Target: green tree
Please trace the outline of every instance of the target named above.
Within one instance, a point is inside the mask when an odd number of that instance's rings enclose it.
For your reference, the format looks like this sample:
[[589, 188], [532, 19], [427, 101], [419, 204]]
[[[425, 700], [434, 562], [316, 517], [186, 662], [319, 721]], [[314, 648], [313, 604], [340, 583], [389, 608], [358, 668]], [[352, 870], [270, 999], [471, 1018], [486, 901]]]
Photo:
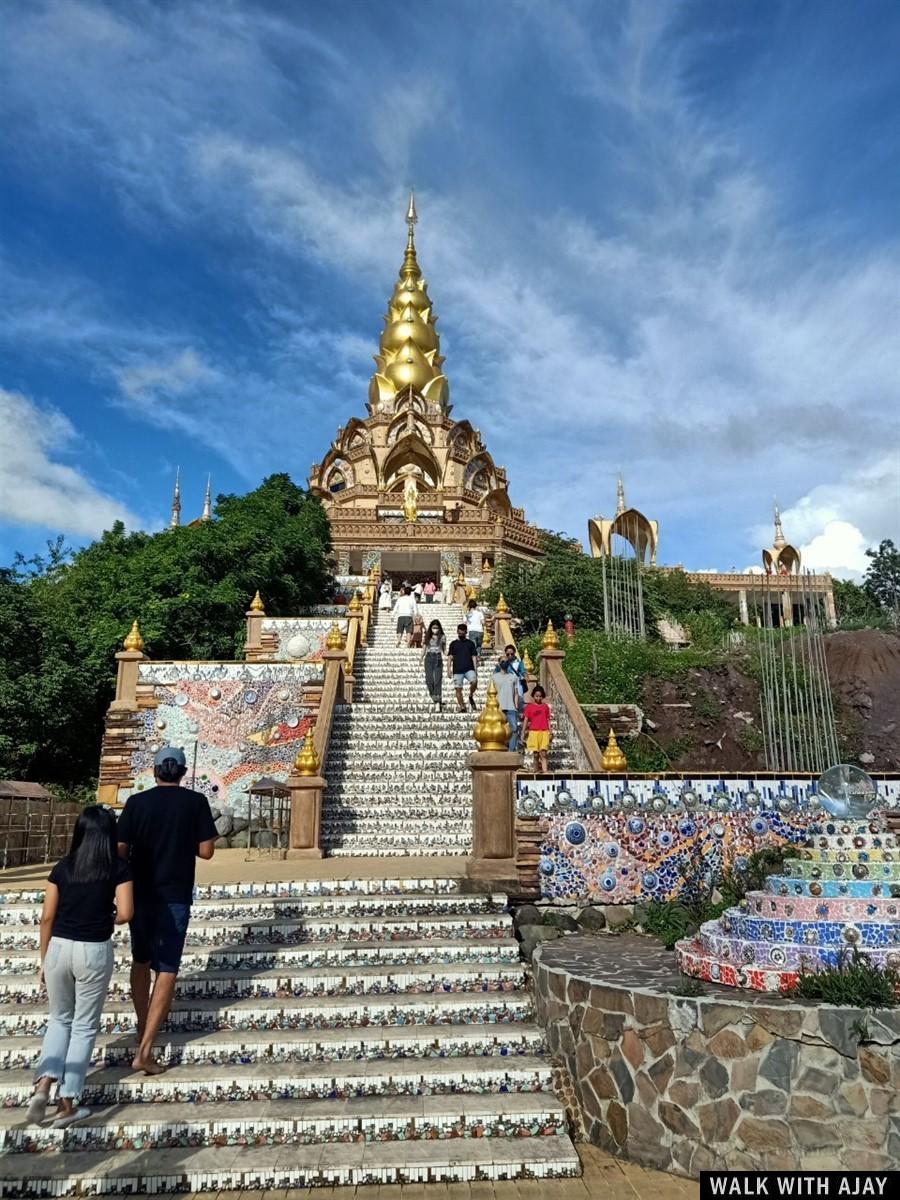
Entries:
[[499, 566], [491, 586], [485, 593], [485, 599], [492, 604], [502, 591], [513, 613], [522, 620], [524, 632], [531, 633], [543, 629], [549, 619], [559, 628], [567, 615], [571, 616], [577, 628], [601, 628], [603, 623], [603, 594], [600, 561], [586, 556], [579, 545], [559, 534], [545, 531], [542, 536], [544, 557], [535, 564], [505, 562]]
[[850, 580], [833, 579], [833, 588], [835, 609], [839, 625], [844, 627], [879, 626], [886, 624], [883, 609], [867, 589]]
[[864, 579], [864, 588], [874, 600], [891, 614], [900, 613], [900, 552], [890, 538], [880, 542], [877, 550], [868, 549], [865, 554], [870, 560]]
[[154, 534], [127, 533], [119, 523], [93, 543], [70, 556], [55, 542], [47, 558], [18, 563], [0, 582], [0, 651], [6, 651], [0, 673], [0, 772], [66, 784], [82, 783], [95, 774], [104, 714], [114, 688], [116, 652], [135, 617], [139, 619], [148, 654], [157, 658], [236, 658], [242, 650], [243, 614], [257, 587], [262, 592], [268, 613], [289, 615], [326, 598], [330, 582], [328, 522], [321, 504], [284, 475], [273, 475], [246, 496], [219, 496], [215, 520]]

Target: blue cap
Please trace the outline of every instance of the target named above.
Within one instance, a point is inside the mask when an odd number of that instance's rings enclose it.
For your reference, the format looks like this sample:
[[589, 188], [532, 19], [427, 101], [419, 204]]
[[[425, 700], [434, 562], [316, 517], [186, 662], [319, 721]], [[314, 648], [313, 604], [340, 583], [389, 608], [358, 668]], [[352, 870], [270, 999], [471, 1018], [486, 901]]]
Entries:
[[162, 765], [166, 760], [171, 759], [175, 761], [180, 767], [186, 767], [186, 758], [183, 749], [170, 746], [163, 746], [154, 754], [154, 766], [157, 767]]

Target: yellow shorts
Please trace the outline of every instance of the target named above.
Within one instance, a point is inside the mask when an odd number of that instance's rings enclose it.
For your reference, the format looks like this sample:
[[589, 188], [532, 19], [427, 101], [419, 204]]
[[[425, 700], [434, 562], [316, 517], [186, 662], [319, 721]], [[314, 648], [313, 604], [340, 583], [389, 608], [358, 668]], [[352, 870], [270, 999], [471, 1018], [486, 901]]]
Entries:
[[532, 753], [545, 751], [549, 749], [550, 743], [550, 731], [529, 731], [527, 738], [527, 750]]

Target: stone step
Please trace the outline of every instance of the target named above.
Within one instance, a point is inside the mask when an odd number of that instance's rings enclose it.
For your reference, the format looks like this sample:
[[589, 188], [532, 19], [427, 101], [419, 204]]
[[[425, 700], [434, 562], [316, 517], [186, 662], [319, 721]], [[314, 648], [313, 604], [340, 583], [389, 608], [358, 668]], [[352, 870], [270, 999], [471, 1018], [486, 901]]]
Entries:
[[[409, 818], [368, 813], [364, 808], [346, 809], [337, 815], [333, 810], [328, 809], [322, 819], [321, 828], [323, 836], [329, 837], [342, 832], [388, 836], [408, 835], [409, 829]], [[446, 839], [460, 839], [471, 838], [472, 826], [471, 816], [454, 818], [442, 817], [440, 821], [440, 836]], [[350, 803], [350, 798], [345, 797], [345, 803]]]
[[[842, 942], [824, 946], [812, 946], [805, 941], [798, 944], [787, 941], [775, 941], [767, 943], [751, 943], [739, 937], [730, 937], [723, 933], [717, 921], [703, 923], [700, 929], [698, 941], [700, 951], [704, 956], [722, 963], [729, 962], [739, 968], [759, 963], [773, 970], [814, 971], [825, 965], [836, 967], [846, 956], [848, 943]], [[866, 948], [865, 955], [869, 963], [884, 968], [898, 953], [886, 946], [879, 949]]]
[[[393, 967], [388, 973], [384, 965], [361, 967], [351, 971], [316, 968], [278, 968], [256, 971], [213, 970], [196, 973], [181, 971], [176, 986], [176, 996], [182, 998], [215, 997], [243, 998], [252, 996], [262, 998], [448, 992], [475, 993], [521, 990], [524, 984], [524, 968], [511, 963], [483, 965], [472, 962], [431, 966]], [[33, 969], [29, 976], [0, 976], [0, 1003], [38, 1002], [42, 996], [42, 988]], [[108, 993], [111, 999], [130, 1000], [131, 992], [129, 973], [113, 974]]]
[[[97, 1068], [88, 1074], [83, 1100], [86, 1105], [197, 1103], [360, 1098], [370, 1096], [462, 1095], [468, 1098], [491, 1094], [509, 1094], [550, 1091], [551, 1066], [548, 1058], [534, 1054], [490, 1054], [482, 1056], [395, 1058], [388, 1061], [374, 1057], [343, 1062], [302, 1061], [274, 1062], [263, 1059], [258, 1063], [208, 1066], [196, 1063], [172, 1064], [163, 1075], [151, 1077], [131, 1070], [130, 1065]], [[33, 1072], [13, 1069], [0, 1072], [0, 1107], [19, 1108], [27, 1104], [33, 1089]]]
[[[216, 1064], [226, 1080], [234, 1064], [347, 1061], [445, 1058], [454, 1059], [459, 1056], [496, 1056], [505, 1061], [513, 1056], [543, 1054], [545, 1047], [543, 1034], [530, 1022], [511, 1021], [429, 1025], [425, 1024], [356, 1026], [323, 1030], [287, 1028], [268, 1029], [162, 1032], [156, 1040], [156, 1057], [162, 1063]], [[0, 1036], [0, 1070], [33, 1068], [40, 1060], [41, 1038], [32, 1036]], [[114, 1065], [131, 1064], [136, 1042], [133, 1033], [101, 1033], [97, 1037], [92, 1063]]]
[[[403, 965], [427, 963], [433, 964], [468, 963], [478, 965], [519, 961], [518, 943], [513, 938], [467, 938], [463, 940], [437, 939], [429, 940], [413, 939], [384, 942], [320, 943], [294, 946], [274, 943], [256, 943], [233, 947], [187, 948], [182, 958], [182, 970], [225, 970], [254, 972], [295, 968], [351, 969], [369, 965], [392, 971]], [[36, 973], [38, 951], [36, 947], [5, 955], [0, 960], [0, 972], [11, 974]], [[131, 956], [126, 944], [120, 943], [115, 954], [116, 969], [130, 968]]]
[[294, 1189], [323, 1185], [410, 1183], [566, 1177], [580, 1173], [578, 1156], [568, 1136], [556, 1135], [547, 1137], [427, 1139], [419, 1141], [356, 1142], [304, 1145], [237, 1145], [155, 1151], [150, 1158], [142, 1151], [122, 1151], [114, 1155], [99, 1151], [6, 1155], [0, 1168], [0, 1184], [7, 1194], [29, 1200], [33, 1197], [83, 1195], [183, 1192]]
[[13, 1110], [0, 1111], [0, 1151], [9, 1154], [59, 1152], [87, 1153], [100, 1151], [113, 1155], [126, 1151], [250, 1144], [276, 1147], [363, 1141], [367, 1143], [400, 1140], [411, 1141], [465, 1138], [544, 1137], [565, 1134], [565, 1110], [551, 1093], [516, 1093], [477, 1096], [457, 1095], [342, 1098], [299, 1101], [272, 1099], [208, 1103], [126, 1104], [101, 1107], [76, 1126], [56, 1131], [50, 1122], [38, 1127], [21, 1124], [21, 1114]]
[[[505, 937], [510, 936], [511, 918], [504, 913], [464, 915], [392, 916], [367, 918], [329, 917], [296, 920], [258, 919], [247, 921], [192, 922], [188, 929], [186, 945], [238, 945], [260, 941], [293, 942], [297, 943], [329, 940], [350, 941], [389, 941], [395, 938], [465, 937], [469, 931], [475, 935]], [[37, 927], [3, 927], [0, 931], [0, 948], [38, 946]], [[118, 927], [113, 935], [114, 943], [128, 944], [128, 928]]]
[[[505, 912], [507, 898], [503, 893], [453, 893], [446, 895], [408, 893], [404, 896], [364, 895], [313, 897], [208, 898], [195, 902], [191, 909], [191, 921], [251, 921], [264, 919], [305, 919], [335, 917], [358, 917], [426, 915], [468, 915]], [[12, 904], [0, 906], [0, 925], [39, 925], [41, 909], [36, 904]]]
[[464, 844], [453, 841], [442, 841], [438, 838], [428, 842], [412, 842], [406, 843], [363, 837], [357, 840], [354, 835], [343, 834], [340, 842], [323, 841], [323, 845], [330, 857], [368, 857], [375, 855], [382, 857], [415, 857], [439, 855], [444, 856], [468, 856], [472, 850], [471, 837]]
[[[519, 990], [473, 994], [461, 992], [413, 993], [261, 998], [255, 995], [246, 999], [206, 998], [175, 998], [166, 1021], [167, 1030], [327, 1029], [374, 1026], [495, 1023], [528, 1020], [533, 1009], [529, 992]], [[0, 1037], [42, 1037], [48, 1021], [46, 1003], [0, 1003]], [[135, 1027], [135, 1015], [130, 1000], [107, 998], [100, 1020], [100, 1030], [107, 1033], [130, 1033]]]

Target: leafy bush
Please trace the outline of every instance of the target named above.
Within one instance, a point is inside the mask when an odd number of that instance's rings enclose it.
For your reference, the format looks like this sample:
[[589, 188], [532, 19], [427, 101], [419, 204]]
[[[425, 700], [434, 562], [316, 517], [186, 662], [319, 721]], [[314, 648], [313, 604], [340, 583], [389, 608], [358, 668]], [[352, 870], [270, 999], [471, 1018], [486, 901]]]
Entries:
[[881, 968], [871, 963], [867, 956], [853, 947], [848, 953], [842, 954], [837, 966], [799, 975], [796, 984], [786, 993], [795, 998], [825, 1001], [829, 1004], [879, 1009], [896, 1007], [900, 1001], [900, 972], [890, 968]]

